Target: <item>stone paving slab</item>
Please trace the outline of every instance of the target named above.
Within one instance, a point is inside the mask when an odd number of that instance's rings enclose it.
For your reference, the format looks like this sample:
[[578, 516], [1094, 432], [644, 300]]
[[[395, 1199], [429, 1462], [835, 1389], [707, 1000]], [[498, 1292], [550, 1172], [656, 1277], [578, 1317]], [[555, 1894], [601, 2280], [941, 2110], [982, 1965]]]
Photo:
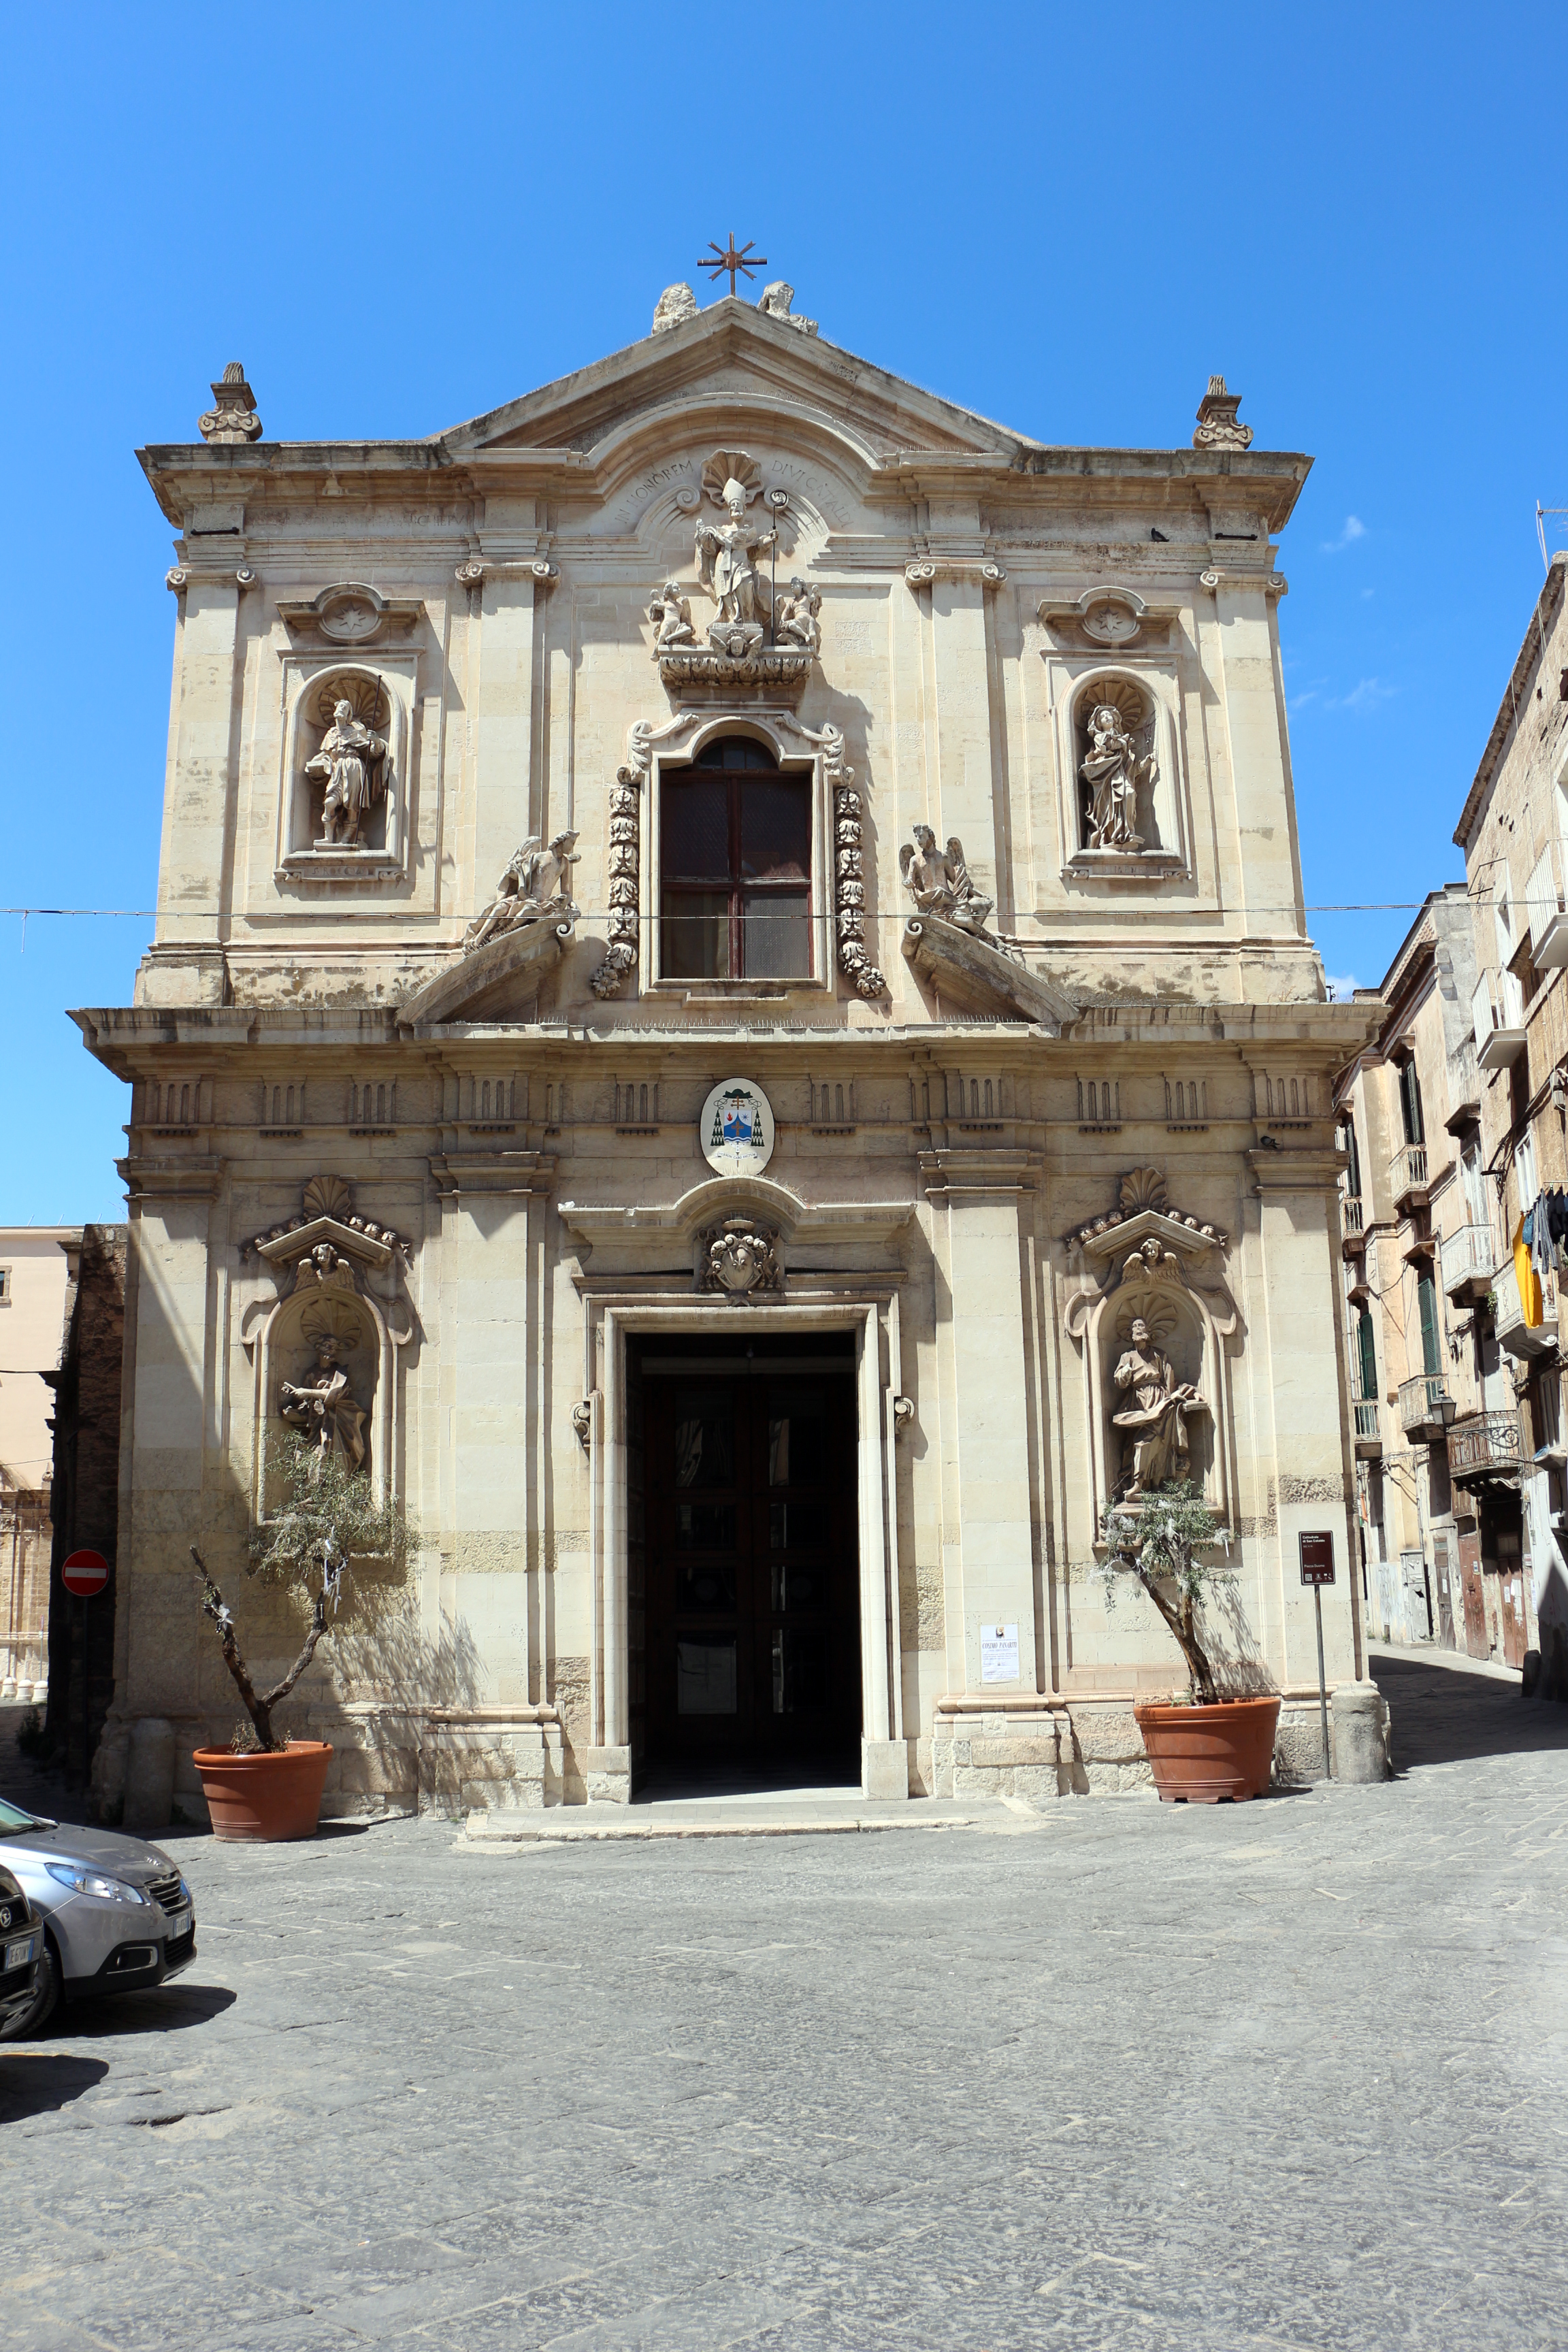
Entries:
[[336, 1826], [300, 1847], [226, 1848], [194, 1832], [167, 1838], [198, 1894], [200, 1959], [174, 1987], [74, 2012], [50, 2041], [0, 2047], [0, 2158], [8, 2352], [150, 2352], [177, 2338], [211, 2352], [341, 2352], [357, 2345], [451, 2352], [1001, 2352], [1001, 2348], [1482, 2352], [1563, 2346], [1563, 2063], [1568, 2055], [1568, 1709], [1532, 1708], [1499, 1683], [1401, 1659], [1376, 1666], [1394, 1706], [1398, 1780], [1205, 1810], [1083, 1799], [1028, 1818], [1003, 1809], [945, 1834], [520, 1843], [465, 1852], [443, 1820]]
[[461, 1843], [482, 1846], [521, 1842], [644, 1842], [662, 1838], [826, 1835], [894, 1831], [925, 1831], [986, 1826], [1005, 1830], [1016, 1814], [1033, 1815], [1034, 1809], [1015, 1799], [978, 1804], [924, 1799], [902, 1802], [868, 1801], [858, 1792], [812, 1790], [774, 1794], [759, 1800], [702, 1797], [626, 1805], [601, 1804], [532, 1810], [502, 1808], [468, 1813]]

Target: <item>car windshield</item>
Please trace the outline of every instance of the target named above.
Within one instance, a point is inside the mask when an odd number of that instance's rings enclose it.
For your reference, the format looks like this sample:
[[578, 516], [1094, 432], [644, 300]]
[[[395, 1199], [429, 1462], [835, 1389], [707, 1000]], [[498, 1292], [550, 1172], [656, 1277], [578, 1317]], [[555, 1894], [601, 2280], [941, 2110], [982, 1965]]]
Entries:
[[32, 1815], [6, 1801], [0, 1798], [0, 1835], [4, 1835], [53, 1826], [47, 1820]]

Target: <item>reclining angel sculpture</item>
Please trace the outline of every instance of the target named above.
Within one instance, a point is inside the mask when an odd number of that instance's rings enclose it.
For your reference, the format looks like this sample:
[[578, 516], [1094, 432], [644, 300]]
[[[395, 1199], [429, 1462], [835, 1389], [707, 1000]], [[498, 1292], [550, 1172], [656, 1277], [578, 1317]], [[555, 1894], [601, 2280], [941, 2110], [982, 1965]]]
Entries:
[[463, 942], [466, 952], [478, 948], [494, 937], [537, 920], [577, 921], [580, 911], [568, 893], [570, 868], [581, 860], [574, 845], [579, 835], [574, 831], [564, 831], [544, 845], [541, 836], [530, 836], [514, 855], [500, 878], [490, 907], [469, 925]]
[[969, 931], [980, 933], [995, 903], [979, 892], [968, 872], [962, 843], [956, 835], [949, 838], [944, 851], [938, 848], [932, 829], [923, 824], [914, 825], [914, 845], [904, 844], [899, 852], [901, 875], [919, 912], [941, 917]]

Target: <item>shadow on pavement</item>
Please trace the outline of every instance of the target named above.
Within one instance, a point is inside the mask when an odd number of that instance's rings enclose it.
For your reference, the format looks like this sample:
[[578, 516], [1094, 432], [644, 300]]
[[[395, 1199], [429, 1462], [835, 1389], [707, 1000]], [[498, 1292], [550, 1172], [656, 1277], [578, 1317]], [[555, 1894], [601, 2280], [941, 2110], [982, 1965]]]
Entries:
[[1524, 1699], [1517, 1685], [1422, 1659], [1372, 1657], [1368, 1669], [1389, 1706], [1393, 1719], [1393, 1752], [1395, 1773], [1486, 1756], [1568, 1751], [1568, 1705]]
[[141, 1992], [83, 1998], [58, 2008], [46, 2031], [50, 2041], [79, 2040], [179, 2030], [204, 2025], [233, 2006], [237, 1997], [232, 1990], [221, 1986], [186, 1985], [179, 1979], [174, 1984]]
[[48, 2052], [33, 2053], [21, 2045], [0, 2044], [0, 2125], [58, 2110], [100, 2083], [110, 2071], [106, 2061]]

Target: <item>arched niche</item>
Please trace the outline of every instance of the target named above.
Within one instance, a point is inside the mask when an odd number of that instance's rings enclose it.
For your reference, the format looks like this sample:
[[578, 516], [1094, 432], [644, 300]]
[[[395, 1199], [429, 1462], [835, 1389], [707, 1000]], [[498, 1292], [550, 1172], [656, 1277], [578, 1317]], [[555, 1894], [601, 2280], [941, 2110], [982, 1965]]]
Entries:
[[[408, 831], [411, 728], [414, 691], [414, 656], [397, 653], [382, 660], [290, 656], [286, 666], [284, 751], [279, 819], [278, 862], [279, 876], [342, 880], [361, 869], [365, 878], [385, 878], [405, 868]], [[356, 843], [328, 842], [323, 829], [327, 776], [310, 772], [310, 763], [320, 753], [338, 701], [347, 700], [355, 716], [386, 748], [384, 759], [375, 763], [381, 788], [361, 820]]]
[[1068, 1301], [1065, 1328], [1081, 1351], [1095, 1542], [1099, 1543], [1104, 1512], [1121, 1485], [1125, 1438], [1111, 1418], [1124, 1400], [1113, 1379], [1116, 1366], [1129, 1345], [1131, 1322], [1140, 1316], [1149, 1326], [1153, 1345], [1170, 1360], [1175, 1381], [1189, 1382], [1204, 1399], [1207, 1411], [1188, 1411], [1189, 1472], [1223, 1525], [1235, 1526], [1236, 1499], [1230, 1341], [1240, 1321], [1232, 1300], [1222, 1286], [1200, 1288], [1190, 1282], [1182, 1258], [1146, 1231], [1153, 1220], [1141, 1220], [1142, 1244], [1129, 1252], [1103, 1287], [1076, 1292]]
[[[1191, 869], [1191, 819], [1183, 769], [1179, 689], [1173, 670], [1145, 662], [1080, 662], [1052, 651], [1047, 655], [1054, 678], [1053, 722], [1061, 783], [1061, 817], [1066, 871], [1081, 878], [1108, 875], [1120, 881], [1167, 880]], [[1100, 703], [1110, 703], [1121, 716], [1139, 759], [1153, 756], [1153, 774], [1137, 787], [1133, 829], [1142, 842], [1140, 850], [1089, 847], [1089, 793], [1081, 771], [1089, 748], [1089, 717]]]
[[308, 1381], [313, 1372], [319, 1341], [329, 1334], [337, 1341], [350, 1394], [365, 1413], [366, 1474], [378, 1507], [394, 1489], [395, 1398], [395, 1353], [397, 1342], [374, 1299], [348, 1282], [300, 1283], [265, 1317], [255, 1352], [255, 1373], [252, 1517], [258, 1526], [270, 1517], [283, 1499], [282, 1468], [293, 1426], [281, 1417], [281, 1383]]

